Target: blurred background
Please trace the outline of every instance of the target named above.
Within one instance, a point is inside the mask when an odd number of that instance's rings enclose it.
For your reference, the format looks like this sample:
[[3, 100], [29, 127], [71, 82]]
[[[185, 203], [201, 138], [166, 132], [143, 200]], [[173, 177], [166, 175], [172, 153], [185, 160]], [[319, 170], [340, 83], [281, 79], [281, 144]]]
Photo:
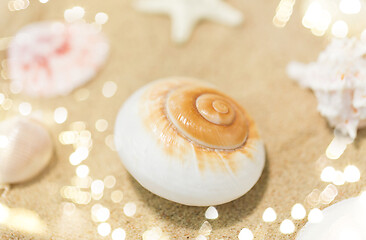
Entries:
[[[366, 152], [365, 131], [360, 131], [358, 139], [337, 162], [326, 159], [324, 153], [333, 136], [332, 130], [317, 111], [317, 103], [314, 94], [301, 88], [287, 77], [285, 68], [292, 59], [304, 62], [314, 61], [332, 38], [360, 37], [366, 26], [366, 2], [362, 0], [247, 1], [239, 0], [223, 1], [244, 14], [244, 23], [234, 28], [208, 21], [202, 21], [194, 29], [188, 41], [183, 44], [174, 43], [171, 39], [171, 19], [166, 16], [139, 12], [133, 6], [134, 2], [129, 0], [108, 1], [90, 0], [0, 0], [0, 120], [19, 115], [27, 116], [36, 115], [47, 127], [51, 133], [55, 150], [49, 166], [39, 176], [28, 182], [12, 186], [9, 192], [0, 199], [0, 235], [3, 239], [194, 239], [200, 235], [204, 239], [237, 239], [244, 228], [250, 230], [242, 232], [241, 239], [293, 239], [308, 219], [308, 214], [315, 209], [315, 222], [317, 211], [335, 202], [357, 195], [364, 189], [363, 174], [366, 169], [364, 158]], [[267, 149], [267, 163], [261, 179], [249, 193], [235, 201], [216, 207], [219, 215], [217, 219], [209, 220], [205, 217], [206, 208], [182, 206], [157, 197], [141, 187], [124, 169], [114, 148], [113, 139], [114, 122], [119, 108], [127, 97], [140, 87], [151, 81], [168, 76], [188, 76], [211, 82], [224, 92], [238, 100], [256, 120]], [[44, 99], [25, 96], [10, 78], [8, 69], [7, 50], [16, 33], [23, 27], [39, 21], [85, 22], [94, 26], [107, 37], [110, 45], [109, 55], [105, 63], [90, 81], [67, 95]], [[356, 166], [359, 179], [334, 183], [320, 177], [323, 169], [328, 166], [342, 170], [349, 165]]]

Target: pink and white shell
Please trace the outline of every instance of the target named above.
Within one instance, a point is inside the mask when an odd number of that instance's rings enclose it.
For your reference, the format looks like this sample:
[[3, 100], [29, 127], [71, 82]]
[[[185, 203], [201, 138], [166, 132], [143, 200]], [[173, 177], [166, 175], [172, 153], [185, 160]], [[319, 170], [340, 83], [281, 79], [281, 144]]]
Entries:
[[9, 76], [16, 85], [20, 87], [25, 94], [34, 97], [53, 97], [61, 95], [63, 96], [68, 94], [78, 87], [84, 84], [94, 77], [99, 69], [105, 61], [109, 50], [109, 46], [106, 38], [100, 31], [90, 24], [80, 22], [68, 24], [63, 22], [49, 21], [30, 24], [21, 29], [15, 36], [10, 45], [8, 51], [8, 56]]

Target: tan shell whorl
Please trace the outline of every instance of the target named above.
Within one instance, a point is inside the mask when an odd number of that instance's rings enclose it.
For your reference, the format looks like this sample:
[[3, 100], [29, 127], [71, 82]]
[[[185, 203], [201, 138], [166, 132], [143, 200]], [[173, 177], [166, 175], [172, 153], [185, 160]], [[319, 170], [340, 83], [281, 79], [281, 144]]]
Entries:
[[239, 150], [247, 155], [248, 148], [252, 147], [253, 140], [258, 138], [258, 133], [254, 122], [242, 107], [234, 100], [207, 84], [185, 78], [174, 78], [170, 80], [163, 80], [155, 82], [147, 87], [140, 102], [140, 113], [147, 127], [157, 138], [163, 145], [168, 152], [178, 154], [185, 152], [187, 147], [193, 143], [197, 156], [204, 152], [207, 156], [207, 151], [211, 151], [215, 154], [218, 150], [224, 154]]
[[189, 140], [201, 146], [210, 148], [231, 150], [239, 147], [244, 144], [248, 135], [248, 127], [244, 114], [232, 99], [212, 89], [206, 87], [192, 86], [189, 84], [186, 86], [181, 86], [170, 91], [167, 96], [166, 105], [166, 113], [167, 117], [174, 125], [181, 135], [185, 137]]

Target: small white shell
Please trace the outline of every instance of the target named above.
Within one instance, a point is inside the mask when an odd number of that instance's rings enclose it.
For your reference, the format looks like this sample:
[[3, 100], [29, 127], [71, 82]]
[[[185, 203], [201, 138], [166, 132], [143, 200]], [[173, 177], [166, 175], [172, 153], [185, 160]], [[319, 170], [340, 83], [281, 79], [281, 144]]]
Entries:
[[35, 176], [45, 168], [49, 161], [53, 151], [51, 138], [47, 130], [39, 123], [34, 120], [22, 117], [14, 117], [0, 123], [0, 135], [2, 142], [0, 149], [0, 183], [11, 184], [25, 181]]
[[361, 196], [344, 200], [322, 210], [322, 215], [319, 216], [316, 222], [308, 222], [300, 231], [296, 239], [299, 240], [312, 240], [316, 239], [327, 240], [346, 239], [353, 240], [361, 240], [366, 239], [366, 230], [365, 226], [366, 218], [366, 202], [365, 196]]
[[125, 167], [142, 186], [161, 197], [186, 205], [203, 206], [222, 204], [233, 200], [241, 196], [251, 189], [261, 175], [265, 160], [264, 146], [254, 122], [246, 111], [232, 99], [211, 86], [195, 80], [183, 78], [173, 78], [165, 80], [156, 81], [138, 90], [125, 102], [118, 115], [115, 128], [115, 141], [117, 150]]
[[86, 83], [94, 76], [105, 61], [108, 54], [109, 46], [105, 36], [90, 24], [80, 22], [68, 24], [67, 23], [52, 21], [47, 21], [30, 24], [21, 29], [15, 36], [9, 47], [8, 54], [9, 76], [15, 85], [20, 87], [25, 94], [34, 97], [54, 97], [60, 95], [67, 95], [76, 88]]

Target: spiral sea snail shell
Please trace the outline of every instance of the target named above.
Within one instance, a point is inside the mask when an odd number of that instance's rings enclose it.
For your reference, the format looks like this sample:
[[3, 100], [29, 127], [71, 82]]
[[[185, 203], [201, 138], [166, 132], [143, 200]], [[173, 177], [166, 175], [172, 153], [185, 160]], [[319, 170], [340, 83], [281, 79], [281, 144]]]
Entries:
[[0, 184], [10, 184], [22, 182], [32, 178], [41, 172], [48, 164], [53, 151], [53, 147], [50, 135], [46, 129], [38, 121], [23, 117], [13, 117], [0, 123]]
[[141, 88], [128, 98], [120, 110], [116, 121], [115, 132], [115, 141], [117, 150], [125, 167], [140, 184], [152, 192], [166, 199], [186, 205], [203, 206], [222, 204], [234, 200], [249, 191], [258, 180], [264, 167], [265, 153], [263, 142], [259, 136], [255, 123], [245, 110], [232, 99], [209, 85], [193, 79], [181, 78], [176, 77], [153, 82]]

